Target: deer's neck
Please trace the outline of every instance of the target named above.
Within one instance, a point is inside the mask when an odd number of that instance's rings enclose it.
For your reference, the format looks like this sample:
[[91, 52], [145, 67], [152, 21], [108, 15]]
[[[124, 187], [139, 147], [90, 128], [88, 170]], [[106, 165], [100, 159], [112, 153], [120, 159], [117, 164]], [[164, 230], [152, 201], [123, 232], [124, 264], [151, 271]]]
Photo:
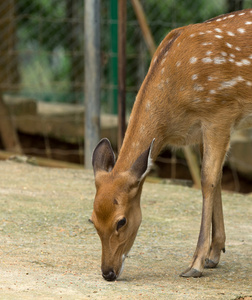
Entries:
[[123, 143], [114, 170], [119, 171], [125, 171], [129, 169], [140, 155], [149, 147], [153, 139], [155, 138], [155, 141], [152, 154], [152, 159], [155, 160], [162, 148], [165, 140], [166, 124], [160, 120], [160, 114], [158, 119], [157, 117], [157, 113], [154, 107], [151, 107], [151, 102], [147, 99], [143, 100], [138, 97], [134, 105], [128, 126]]

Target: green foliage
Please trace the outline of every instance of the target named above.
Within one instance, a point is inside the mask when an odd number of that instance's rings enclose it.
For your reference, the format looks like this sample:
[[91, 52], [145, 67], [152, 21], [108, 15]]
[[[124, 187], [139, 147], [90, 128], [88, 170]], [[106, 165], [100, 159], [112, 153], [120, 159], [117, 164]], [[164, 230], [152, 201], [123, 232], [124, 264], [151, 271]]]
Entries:
[[[72, 60], [72, 51], [78, 51], [83, 53], [83, 5], [82, 0], [77, 0], [73, 2], [70, 0], [61, 1], [55, 0], [20, 0], [16, 2], [16, 12], [18, 23], [17, 30], [18, 42], [17, 46], [20, 57], [20, 66], [22, 93], [36, 98], [48, 101], [69, 101], [71, 98], [70, 94], [74, 92], [71, 88], [70, 74], [72, 69], [76, 67]], [[73, 31], [77, 26], [79, 31]]]
[[38, 41], [42, 46], [48, 50], [52, 50], [56, 45], [62, 45], [66, 46], [66, 39], [62, 39], [62, 35], [67, 32], [67, 28], [68, 24], [65, 20], [66, 16], [66, 8], [62, 1], [52, 0], [35, 0], [31, 1], [27, 0], [19, 0], [17, 3], [17, 15], [20, 16], [19, 27], [22, 34], [22, 43], [33, 40]]

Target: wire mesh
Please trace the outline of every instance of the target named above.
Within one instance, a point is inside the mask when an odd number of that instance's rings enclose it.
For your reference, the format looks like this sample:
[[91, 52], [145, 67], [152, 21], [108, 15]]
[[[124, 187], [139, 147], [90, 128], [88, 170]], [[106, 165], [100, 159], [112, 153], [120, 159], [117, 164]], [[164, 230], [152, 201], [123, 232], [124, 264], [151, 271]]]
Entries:
[[[54, 103], [82, 104], [84, 100], [84, 42], [84, 0], [32, 0], [6, 0], [0, 2], [0, 92], [29, 99]], [[242, 1], [220, 0], [141, 0], [148, 24], [157, 46], [171, 29], [193, 23], [202, 21], [227, 12], [230, 8], [239, 9], [241, 4], [245, 8], [252, 7], [252, 0], [246, 0]], [[127, 65], [126, 83], [127, 91], [126, 96], [127, 114], [129, 114], [140, 86], [147, 72], [151, 58], [150, 54], [145, 42], [131, 2], [127, 0]], [[117, 57], [116, 49], [112, 46], [116, 39], [113, 25], [117, 25], [118, 20], [111, 16], [112, 10], [115, 0], [101, 1], [101, 95], [102, 113], [114, 113], [117, 84], [115, 77], [113, 64]], [[68, 146], [52, 142], [51, 132], [42, 128], [39, 133], [42, 146], [36, 148], [36, 144], [23, 143], [24, 153], [42, 155], [56, 159], [60, 151], [60, 159], [68, 159], [72, 154], [79, 157], [73, 161], [83, 164], [83, 137], [79, 136]], [[83, 119], [75, 116], [76, 130], [79, 135], [83, 134], [82, 125]], [[18, 128], [21, 140], [24, 134], [30, 135]], [[14, 123], [18, 124], [19, 115], [14, 115]], [[29, 115], [30, 119], [37, 118], [37, 114]], [[59, 122], [68, 123], [67, 119], [62, 118]]]
[[7, 0], [0, 3], [0, 29], [2, 40], [0, 48], [1, 53], [0, 64], [1, 75], [0, 80], [0, 90], [8, 92], [18, 91], [19, 94], [33, 97], [39, 100], [51, 101], [70, 102], [74, 103], [83, 101], [84, 68], [83, 45], [83, 16], [84, 12], [83, 5], [83, 1], [79, 0], [73, 1], [69, 0], [65, 1], [45, 1]]

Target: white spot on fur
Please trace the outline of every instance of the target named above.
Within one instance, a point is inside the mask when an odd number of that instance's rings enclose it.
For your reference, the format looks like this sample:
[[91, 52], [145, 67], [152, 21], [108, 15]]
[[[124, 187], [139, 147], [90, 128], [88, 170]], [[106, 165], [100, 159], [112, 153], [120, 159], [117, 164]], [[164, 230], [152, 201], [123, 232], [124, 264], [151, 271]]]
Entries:
[[194, 90], [197, 91], [203, 91], [204, 89], [204, 87], [198, 84], [194, 84]]
[[252, 82], [248, 81], [246, 81], [246, 85], [248, 86], [252, 86]]
[[191, 38], [196, 36], [195, 35], [194, 33], [190, 35]]
[[182, 64], [181, 63], [179, 60], [176, 64], [177, 68], [178, 67]]
[[208, 81], [212, 81], [216, 79], [216, 78], [212, 76], [208, 76], [207, 79]]
[[168, 55], [168, 51], [166, 51], [164, 55], [166, 57]]
[[218, 89], [220, 90], [233, 87], [239, 82], [238, 78], [233, 78], [235, 79], [230, 79], [232, 80], [222, 82], [219, 88]]
[[243, 81], [245, 80], [241, 77], [243, 76], [237, 76], [237, 77], [227, 81], [222, 82], [219, 88], [219, 90], [225, 89], [233, 87], [238, 83]]
[[212, 33], [212, 30], [208, 30], [205, 32], [209, 33]]
[[214, 63], [217, 64], [222, 64], [226, 62], [226, 59], [223, 57], [215, 57], [214, 59]]
[[235, 58], [235, 55], [234, 54], [230, 54], [230, 57]]
[[243, 63], [241, 62], [236, 62], [234, 63], [238, 66], [243, 66]]
[[161, 65], [163, 65], [166, 60], [166, 58], [163, 58], [161, 62]]
[[233, 46], [232, 44], [228, 43], [226, 43], [226, 46], [230, 48], [234, 47]]
[[246, 23], [245, 21], [245, 25], [252, 25], [252, 22], [251, 21], [247, 21]]
[[222, 56], [227, 56], [227, 53], [223, 51], [221, 53]]
[[243, 77], [241, 76], [239, 76], [235, 78], [238, 82], [240, 82], [244, 81]]
[[252, 53], [249, 57], [249, 59], [252, 59]]
[[238, 51], [241, 51], [241, 48], [240, 47], [236, 47], [234, 48]]
[[201, 60], [203, 63], [210, 63], [214, 61], [209, 57], [206, 57]]
[[161, 70], [161, 74], [163, 74], [165, 69], [166, 68], [162, 68]]
[[245, 29], [241, 28], [238, 28], [237, 31], [242, 34], [244, 34], [246, 32]]
[[218, 22], [222, 21], [222, 18], [220, 18], [215, 21]]
[[218, 28], [215, 28], [214, 30], [219, 33], [222, 33], [222, 30]]
[[229, 58], [228, 61], [232, 63], [236, 62], [235, 61], [233, 58]]
[[211, 90], [210, 89], [209, 94], [216, 94], [216, 91], [215, 90]]
[[198, 75], [197, 74], [193, 74], [195, 75], [192, 75], [191, 79], [193, 80], [197, 80], [198, 79]]
[[207, 51], [206, 54], [208, 56], [212, 54], [214, 52], [211, 51]]
[[198, 59], [195, 57], [191, 57], [190, 60], [191, 65], [192, 64], [196, 63]]
[[221, 39], [224, 37], [220, 35], [215, 35], [216, 38]]
[[233, 32], [229, 31], [226, 33], [230, 36], [235, 36], [235, 34]]
[[149, 110], [151, 106], [151, 105], [150, 101], [147, 101], [146, 106], [146, 111], [150, 111]]
[[239, 16], [241, 16], [245, 14], [245, 12], [241, 12], [243, 13], [239, 13]]
[[228, 18], [232, 18], [236, 15], [233, 14], [231, 15], [229, 15]]
[[206, 46], [211, 45], [212, 45], [212, 42], [205, 42], [200, 45]]
[[157, 57], [156, 55], [153, 61], [155, 63], [157, 59]]
[[250, 61], [246, 59], [242, 59], [241, 61], [243, 64], [244, 65], [249, 65], [252, 63]]

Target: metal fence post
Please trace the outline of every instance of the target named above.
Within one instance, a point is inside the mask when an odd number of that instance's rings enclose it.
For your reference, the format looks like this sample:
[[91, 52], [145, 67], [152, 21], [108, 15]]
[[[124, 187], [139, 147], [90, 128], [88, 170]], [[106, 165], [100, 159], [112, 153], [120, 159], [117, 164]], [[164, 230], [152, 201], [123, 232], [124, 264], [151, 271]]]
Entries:
[[118, 91], [119, 89], [118, 98], [118, 152], [120, 149], [123, 141], [126, 128], [126, 29], [127, 23], [126, 25], [127, 19], [127, 0], [119, 0], [118, 3], [118, 47]]
[[110, 49], [111, 53], [110, 62], [110, 82], [112, 86], [109, 104], [111, 112], [116, 115], [118, 112], [118, 0], [110, 0]]
[[85, 20], [84, 25], [85, 37], [84, 41], [85, 45], [85, 167], [88, 169], [92, 168], [91, 158], [93, 150], [98, 142], [100, 137], [100, 0], [85, 0], [85, 13], [84, 18]]

